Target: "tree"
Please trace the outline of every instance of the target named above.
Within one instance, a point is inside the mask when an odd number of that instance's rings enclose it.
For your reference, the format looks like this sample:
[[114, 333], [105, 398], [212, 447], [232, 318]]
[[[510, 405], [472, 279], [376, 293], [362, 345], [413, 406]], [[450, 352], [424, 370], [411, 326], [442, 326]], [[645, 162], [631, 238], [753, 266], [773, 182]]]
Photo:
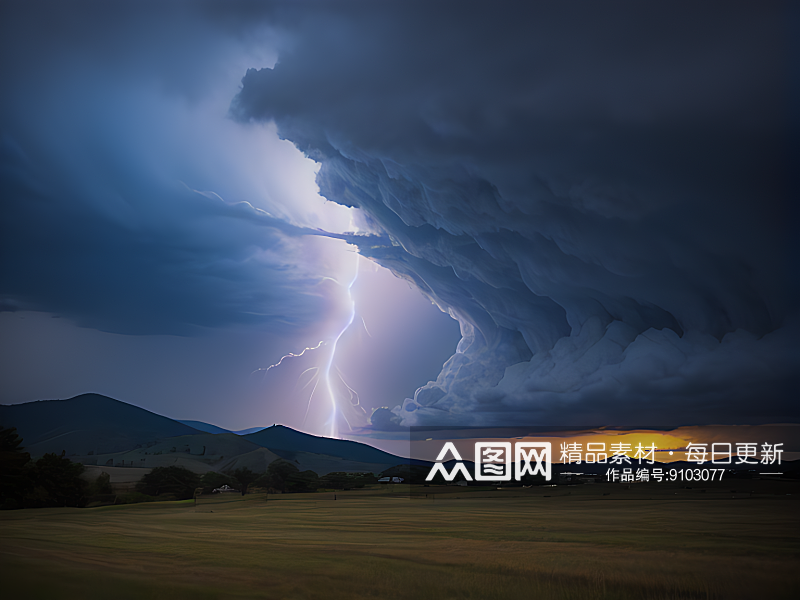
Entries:
[[306, 471], [294, 473], [290, 475], [285, 482], [285, 491], [298, 493], [309, 492], [314, 492], [321, 486], [319, 476], [314, 472], [310, 470], [306, 470]]
[[360, 472], [330, 472], [319, 479], [319, 487], [334, 489], [353, 489], [362, 488], [368, 484], [376, 483], [377, 479], [372, 473]]
[[280, 489], [274, 486], [272, 478], [266, 473], [264, 473], [257, 478], [253, 483], [254, 486], [261, 488], [267, 488], [268, 492], [272, 491], [276, 491]]
[[195, 489], [200, 486], [200, 477], [188, 469], [178, 466], [156, 467], [138, 482], [136, 488], [138, 492], [152, 496], [165, 495], [173, 496], [177, 499], [188, 499], [193, 497]]
[[241, 487], [241, 493], [243, 497], [246, 493], [248, 486], [258, 478], [258, 474], [246, 467], [242, 467], [233, 471], [232, 476], [237, 480]]
[[68, 459], [54, 453], [46, 454], [35, 462], [31, 462], [29, 453], [23, 451], [22, 440], [17, 434], [15, 428], [0, 428], [0, 504], [5, 508], [69, 506], [80, 506], [87, 490], [87, 483], [81, 478], [84, 468], [82, 464], [72, 462]]
[[110, 476], [107, 472], [102, 472], [89, 487], [88, 493], [92, 495], [112, 494], [113, 490], [110, 481]]
[[21, 445], [23, 440], [18, 435], [15, 428], [0, 428], [0, 508], [20, 508], [25, 495], [30, 489], [33, 483], [25, 467], [30, 461], [30, 456]]
[[320, 486], [320, 478], [315, 472], [308, 470], [302, 472], [292, 463], [283, 459], [274, 461], [270, 464], [265, 474], [258, 478], [254, 483], [258, 486], [282, 492], [315, 492]]
[[299, 469], [292, 463], [283, 459], [279, 459], [270, 463], [265, 474], [258, 478], [257, 485], [273, 489], [277, 491], [284, 492], [288, 491], [286, 484], [287, 480], [293, 475], [299, 473]]
[[527, 473], [522, 476], [520, 481], [520, 485], [528, 486], [533, 485], [538, 486], [547, 484], [548, 482], [545, 476], [540, 474], [534, 475]]
[[80, 477], [85, 469], [82, 464], [72, 462], [68, 459], [53, 453], [48, 453], [36, 461], [32, 475], [35, 485], [34, 496], [31, 503], [35, 506], [79, 506], [87, 490], [88, 483]]

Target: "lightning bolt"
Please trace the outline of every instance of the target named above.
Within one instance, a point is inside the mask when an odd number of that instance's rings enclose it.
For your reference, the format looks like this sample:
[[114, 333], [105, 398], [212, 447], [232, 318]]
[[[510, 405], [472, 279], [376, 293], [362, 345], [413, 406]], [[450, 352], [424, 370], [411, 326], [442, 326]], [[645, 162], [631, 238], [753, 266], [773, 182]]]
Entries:
[[304, 348], [301, 352], [297, 354], [293, 353], [289, 353], [281, 357], [281, 359], [276, 363], [265, 368], [259, 368], [252, 372], [251, 375], [258, 372], [263, 372], [265, 377], [268, 371], [281, 365], [285, 359], [291, 358], [302, 357], [307, 351], [311, 351], [319, 349], [324, 343], [324, 341], [320, 341], [316, 346]]
[[359, 255], [355, 253], [356, 263], [353, 277], [347, 286], [347, 296], [350, 303], [350, 312], [346, 323], [333, 340], [327, 362], [322, 373], [328, 393], [331, 405], [331, 412], [329, 420], [330, 426], [330, 437], [337, 437], [337, 417], [340, 412], [337, 403], [337, 399], [331, 383], [330, 372], [335, 357], [337, 345], [341, 337], [353, 323], [355, 316], [355, 303], [351, 294], [352, 287], [358, 277], [359, 265]]
[[[331, 411], [329, 421], [331, 438], [337, 436], [337, 418], [340, 412], [331, 380], [331, 370], [335, 357], [337, 345], [341, 337], [352, 324], [355, 318], [355, 304], [351, 293], [352, 287], [358, 277], [359, 267], [359, 253], [355, 252], [356, 263], [354, 275], [346, 287], [347, 297], [350, 303], [350, 313], [344, 326], [330, 343], [330, 351], [324, 367], [313, 367], [303, 372], [300, 377], [311, 371], [314, 376], [303, 386], [303, 390], [313, 382], [314, 386], [308, 401], [304, 422], [307, 416], [313, 396], [316, 391], [321, 376], [330, 399]], [[232, 203], [225, 200], [217, 193], [194, 190], [184, 183], [185, 187], [195, 193], [231, 206], [236, 206], [250, 211], [261, 220], [287, 235], [312, 235], [344, 240], [357, 246], [357, 242], [369, 238], [379, 243], [392, 244], [390, 239], [370, 234], [346, 233], [335, 233], [322, 230], [296, 226], [275, 217], [267, 212], [257, 208], [248, 202]], [[321, 340], [316, 346], [304, 348], [300, 353], [287, 353], [276, 363], [265, 368], [257, 368], [251, 375], [261, 371], [264, 378], [271, 369], [279, 367], [286, 359], [302, 357], [305, 353], [320, 349], [324, 345], [329, 344]], [[357, 406], [360, 410], [358, 394], [345, 381], [337, 366], [337, 375], [349, 394], [352, 406]], [[324, 277], [323, 280], [331, 280], [339, 284], [337, 280], [331, 277]], [[362, 322], [367, 333], [371, 337], [362, 316]], [[349, 427], [347, 416], [341, 413]], [[355, 404], [351, 401], [355, 398]]]
[[372, 337], [368, 329], [365, 321], [362, 315], [361, 317], [360, 317], [365, 331], [370, 338]]
[[[306, 374], [311, 373], [307, 381], [303, 384], [301, 389], [305, 389], [313, 384], [308, 400], [303, 420], [304, 424], [308, 416], [313, 398], [321, 382], [323, 388], [327, 394], [330, 407], [330, 414], [326, 425], [329, 437], [338, 437], [338, 419], [341, 414], [349, 428], [351, 424], [346, 415], [341, 411], [338, 405], [338, 400], [331, 377], [331, 372], [334, 367], [337, 376], [349, 394], [351, 404], [355, 407], [359, 407], [360, 400], [357, 393], [351, 386], [347, 384], [340, 370], [334, 364], [338, 342], [355, 320], [355, 304], [351, 291], [359, 272], [359, 256], [356, 252], [356, 263], [353, 277], [349, 281], [346, 286], [347, 298], [349, 302], [350, 309], [342, 328], [338, 332], [331, 341], [320, 341], [316, 346], [308, 347], [297, 353], [289, 353], [285, 355], [276, 363], [265, 368], [256, 369], [253, 373], [262, 372], [265, 376], [269, 370], [279, 367], [286, 359], [302, 357], [305, 353], [320, 349], [323, 345], [331, 348], [323, 365], [310, 367], [300, 374], [297, 383], [298, 387]], [[342, 285], [338, 280], [329, 277], [325, 277], [328, 279]]]

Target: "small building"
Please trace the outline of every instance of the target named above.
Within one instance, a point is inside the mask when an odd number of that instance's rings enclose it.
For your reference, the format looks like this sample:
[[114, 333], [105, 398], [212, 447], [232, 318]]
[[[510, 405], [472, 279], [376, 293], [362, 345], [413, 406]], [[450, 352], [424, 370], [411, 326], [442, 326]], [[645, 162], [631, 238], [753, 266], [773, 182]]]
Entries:
[[588, 474], [578, 477], [578, 482], [585, 484], [594, 484], [599, 483], [603, 481], [602, 477], [595, 475]]
[[222, 487], [214, 489], [211, 493], [219, 493], [234, 492], [238, 492], [238, 490], [232, 488], [226, 484], [225, 483]]
[[574, 483], [578, 481], [580, 477], [584, 475], [584, 473], [572, 472], [563, 472], [558, 474], [558, 483]]

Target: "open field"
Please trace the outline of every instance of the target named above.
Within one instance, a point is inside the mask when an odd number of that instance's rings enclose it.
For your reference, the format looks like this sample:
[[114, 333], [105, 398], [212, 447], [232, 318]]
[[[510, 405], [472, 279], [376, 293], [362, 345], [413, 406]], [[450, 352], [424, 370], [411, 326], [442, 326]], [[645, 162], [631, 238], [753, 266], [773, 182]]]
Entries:
[[426, 599], [471, 598], [677, 599], [682, 598], [800, 598], [800, 486], [797, 482], [731, 481], [690, 489], [666, 483], [626, 486], [611, 484], [471, 492], [463, 488], [415, 488], [411, 497], [407, 486], [373, 490], [303, 495], [230, 497], [219, 503], [154, 503], [86, 509], [48, 509], [11, 511], [0, 514], [0, 568], [5, 598], [196, 598], [278, 598], [301, 599], [405, 598]]

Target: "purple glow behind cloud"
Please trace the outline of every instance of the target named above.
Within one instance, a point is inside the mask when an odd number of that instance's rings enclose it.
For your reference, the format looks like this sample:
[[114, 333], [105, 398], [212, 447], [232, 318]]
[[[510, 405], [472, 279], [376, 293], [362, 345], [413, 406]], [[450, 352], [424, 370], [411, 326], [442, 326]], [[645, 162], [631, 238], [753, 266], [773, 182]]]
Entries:
[[[274, 65], [276, 32], [264, 23], [233, 32], [198, 8], [79, 5], [57, 5], [3, 7], [2, 68], [8, 87], [0, 102], [0, 184], [3, 215], [0, 239], [0, 314], [3, 389], [0, 403], [66, 397], [89, 391], [100, 392], [174, 417], [203, 419], [235, 429], [279, 420], [300, 428], [305, 403], [279, 393], [280, 383], [259, 384], [249, 373], [289, 353], [314, 344], [341, 328], [348, 301], [343, 289], [331, 281], [345, 277], [354, 260], [353, 248], [340, 239], [304, 235], [304, 228], [340, 232], [356, 230], [353, 211], [319, 197], [314, 179], [318, 166], [276, 135], [274, 125], [242, 125], [227, 118], [228, 107], [247, 68]], [[368, 406], [389, 404], [413, 392], [411, 379], [429, 380], [447, 356], [445, 352], [421, 375], [415, 370], [382, 386], [377, 382], [363, 397]], [[452, 332], [452, 321], [427, 304], [438, 328]], [[321, 433], [316, 414], [305, 428]], [[457, 341], [451, 334], [448, 353]]]

